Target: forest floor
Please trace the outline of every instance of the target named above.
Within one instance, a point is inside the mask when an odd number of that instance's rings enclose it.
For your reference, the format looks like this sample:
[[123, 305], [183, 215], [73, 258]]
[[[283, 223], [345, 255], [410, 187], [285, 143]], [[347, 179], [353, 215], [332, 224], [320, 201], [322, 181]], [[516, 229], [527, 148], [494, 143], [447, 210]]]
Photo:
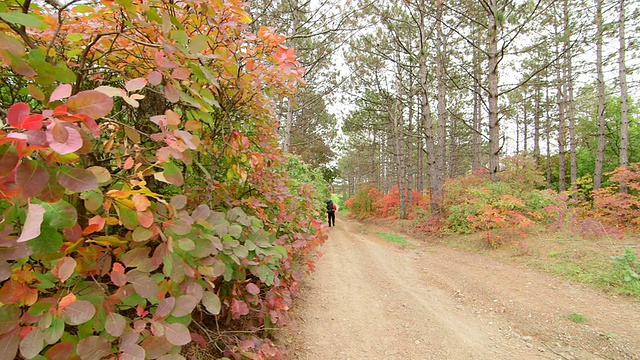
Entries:
[[430, 241], [418, 240], [403, 235], [411, 244], [400, 245], [381, 239], [375, 232], [393, 232], [393, 225], [383, 222], [368, 222], [364, 224], [351, 219], [339, 218], [336, 227], [329, 228], [329, 240], [319, 249], [324, 255], [317, 260], [317, 269], [301, 281], [301, 292], [291, 311], [295, 321], [280, 332], [277, 340], [286, 348], [288, 360], [343, 360], [374, 359], [386, 360], [447, 359], [640, 359], [640, 302], [627, 297], [607, 294], [590, 286], [567, 281], [535, 270], [509, 258], [467, 251]]

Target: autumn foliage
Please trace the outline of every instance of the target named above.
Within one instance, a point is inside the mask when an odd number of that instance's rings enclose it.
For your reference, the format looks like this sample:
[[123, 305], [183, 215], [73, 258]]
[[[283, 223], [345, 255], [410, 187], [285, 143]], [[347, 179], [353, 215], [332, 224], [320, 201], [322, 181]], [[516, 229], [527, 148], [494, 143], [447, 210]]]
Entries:
[[289, 175], [292, 165], [277, 147], [277, 120], [273, 114], [274, 101], [295, 91], [303, 71], [280, 35], [264, 27], [253, 33], [248, 30], [251, 20], [240, 1], [105, 1], [96, 6], [50, 3], [45, 5], [0, 3], [0, 72], [0, 112], [3, 124], [0, 132], [0, 342], [5, 358], [47, 359], [183, 359], [183, 346], [193, 344], [230, 358], [279, 358], [281, 354], [266, 337], [270, 328], [285, 321], [299, 274], [312, 266], [308, 256], [325, 237], [317, 218], [314, 187]]

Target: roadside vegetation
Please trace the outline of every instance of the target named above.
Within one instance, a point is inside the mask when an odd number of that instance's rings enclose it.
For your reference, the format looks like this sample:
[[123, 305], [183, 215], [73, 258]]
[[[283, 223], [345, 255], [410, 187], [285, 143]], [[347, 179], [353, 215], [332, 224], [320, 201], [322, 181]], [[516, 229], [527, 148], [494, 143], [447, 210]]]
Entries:
[[[383, 219], [400, 233], [408, 230], [412, 236], [470, 251], [484, 252], [489, 256], [500, 256], [533, 268], [570, 280], [589, 284], [607, 292], [627, 295], [640, 300], [640, 263], [637, 258], [640, 240], [637, 235], [640, 198], [638, 191], [640, 172], [635, 164], [625, 171], [619, 169], [609, 174], [609, 184], [595, 193], [576, 190], [560, 193], [544, 188], [544, 178], [535, 172], [535, 164], [526, 157], [505, 158], [500, 182], [492, 182], [486, 172], [476, 172], [454, 179], [447, 180], [445, 186], [444, 205], [440, 213], [432, 214], [428, 205], [428, 194], [413, 194], [408, 219], [400, 219], [397, 187], [393, 188], [385, 195], [372, 186], [364, 186], [351, 198], [344, 202], [350, 211], [350, 215], [359, 219]], [[632, 189], [627, 195], [618, 192], [622, 180]]]

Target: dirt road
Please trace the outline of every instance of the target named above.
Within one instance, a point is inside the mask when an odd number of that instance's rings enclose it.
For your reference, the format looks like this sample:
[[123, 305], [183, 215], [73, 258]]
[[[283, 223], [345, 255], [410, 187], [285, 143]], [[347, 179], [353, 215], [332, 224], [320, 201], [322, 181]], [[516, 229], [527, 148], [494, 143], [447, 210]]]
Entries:
[[[364, 233], [362, 224], [338, 218], [337, 226], [330, 228], [329, 239], [320, 250], [325, 254], [317, 261], [317, 270], [303, 281], [301, 293], [292, 311], [297, 322], [283, 338], [290, 359], [339, 360], [379, 359], [383, 360], [448, 359], [640, 359], [640, 304], [600, 293], [585, 286], [573, 284], [515, 265], [437, 245], [419, 244], [403, 247]], [[585, 323], [575, 323], [566, 317], [576, 312], [587, 318]]]

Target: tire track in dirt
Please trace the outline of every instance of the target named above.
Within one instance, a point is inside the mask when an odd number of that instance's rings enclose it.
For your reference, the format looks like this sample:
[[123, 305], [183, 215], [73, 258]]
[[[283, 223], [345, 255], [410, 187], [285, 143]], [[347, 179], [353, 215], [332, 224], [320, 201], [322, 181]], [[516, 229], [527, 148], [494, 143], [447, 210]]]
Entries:
[[[509, 318], [501, 299], [490, 300], [492, 294], [483, 289], [510, 285], [489, 283], [491, 277], [478, 271], [480, 278], [466, 276], [485, 266], [486, 259], [479, 255], [465, 254], [477, 258], [471, 263], [459, 262], [456, 258], [458, 251], [443, 247], [433, 248], [420, 245], [413, 247], [402, 247], [362, 233], [357, 223], [339, 219], [336, 227], [330, 229], [329, 239], [320, 250], [325, 254], [317, 262], [317, 270], [303, 281], [301, 293], [292, 312], [298, 319], [298, 326], [284, 342], [288, 344], [289, 359], [409, 359], [567, 359], [576, 351], [565, 354], [545, 344], [533, 334], [516, 328], [517, 323]], [[508, 275], [511, 267], [501, 264], [507, 271], [501, 279], [515, 280]], [[585, 351], [586, 359], [602, 358]]]

